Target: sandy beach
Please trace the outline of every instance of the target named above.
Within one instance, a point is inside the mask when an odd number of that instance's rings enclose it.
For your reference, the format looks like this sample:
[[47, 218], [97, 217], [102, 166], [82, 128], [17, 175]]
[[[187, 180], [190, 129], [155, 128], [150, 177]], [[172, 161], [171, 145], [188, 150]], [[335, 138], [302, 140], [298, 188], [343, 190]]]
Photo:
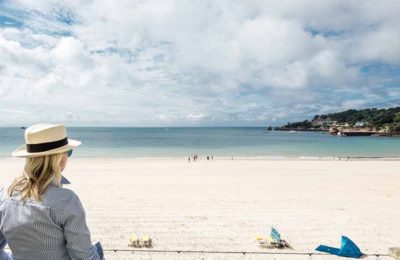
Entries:
[[[130, 250], [128, 243], [131, 234], [148, 234], [154, 241], [154, 250], [199, 250], [301, 253], [306, 252], [318, 253], [314, 249], [320, 244], [340, 247], [340, 235], [347, 235], [367, 254], [387, 254], [389, 247], [400, 246], [400, 161], [365, 160], [361, 161], [307, 160], [224, 160], [216, 158], [212, 161], [202, 159], [194, 163], [188, 163], [187, 158], [72, 158], [63, 174], [73, 183], [65, 187], [76, 191], [85, 207], [93, 242], [100, 240], [104, 248], [106, 259], [338, 259], [332, 256], [232, 254], [138, 252], [115, 252], [110, 249]], [[293, 250], [260, 249], [255, 241], [255, 236], [268, 234], [271, 226], [275, 226], [292, 246]], [[24, 159], [2, 158], [0, 162], [0, 186], [10, 181], [22, 171]], [[381, 255], [378, 259], [392, 259]], [[377, 259], [375, 255], [367, 259]]]

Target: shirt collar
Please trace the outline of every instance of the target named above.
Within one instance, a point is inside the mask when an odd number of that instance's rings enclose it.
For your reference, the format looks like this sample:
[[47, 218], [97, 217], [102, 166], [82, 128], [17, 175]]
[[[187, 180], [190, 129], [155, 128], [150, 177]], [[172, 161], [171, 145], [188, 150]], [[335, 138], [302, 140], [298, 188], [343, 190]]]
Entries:
[[[63, 176], [61, 176], [60, 187], [63, 187], [63, 185], [70, 184], [70, 181], [66, 178]], [[54, 175], [52, 178], [52, 184], [55, 184], [53, 185], [58, 186], [58, 183], [56, 181]]]

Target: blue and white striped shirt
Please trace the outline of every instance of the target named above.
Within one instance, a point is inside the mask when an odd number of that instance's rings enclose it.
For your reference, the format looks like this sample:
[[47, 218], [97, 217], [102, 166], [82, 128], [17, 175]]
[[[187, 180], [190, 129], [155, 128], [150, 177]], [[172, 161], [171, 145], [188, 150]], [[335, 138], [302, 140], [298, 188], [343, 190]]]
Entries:
[[20, 200], [20, 193], [15, 193], [10, 199], [7, 194], [8, 185], [0, 189], [0, 260], [7, 259], [4, 252], [4, 247], [7, 242], [11, 250], [13, 260], [45, 260], [57, 259], [64, 260], [76, 259], [99, 260], [103, 259], [103, 253], [100, 244], [92, 245], [89, 230], [86, 223], [85, 212], [81, 203], [77, 195], [71, 190], [58, 187], [52, 183], [49, 186], [43, 197], [42, 201], [27, 200], [26, 202]]

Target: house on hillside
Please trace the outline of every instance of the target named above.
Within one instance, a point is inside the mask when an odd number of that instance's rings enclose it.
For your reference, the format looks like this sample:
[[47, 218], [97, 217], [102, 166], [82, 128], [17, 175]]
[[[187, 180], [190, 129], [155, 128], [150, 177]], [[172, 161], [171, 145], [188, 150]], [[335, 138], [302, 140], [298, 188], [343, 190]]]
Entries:
[[321, 117], [317, 117], [312, 120], [312, 125], [313, 127], [317, 127], [328, 128], [336, 124], [338, 122], [330, 119], [331, 118]]
[[368, 125], [368, 122], [364, 121], [357, 121], [356, 123], [355, 121], [354, 127], [364, 127]]

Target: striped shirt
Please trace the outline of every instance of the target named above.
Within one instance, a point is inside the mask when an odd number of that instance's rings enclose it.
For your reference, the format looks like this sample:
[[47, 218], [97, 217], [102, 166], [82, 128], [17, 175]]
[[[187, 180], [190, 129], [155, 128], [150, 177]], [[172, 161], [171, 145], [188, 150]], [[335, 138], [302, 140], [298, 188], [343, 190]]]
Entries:
[[0, 189], [0, 260], [7, 259], [6, 255], [3, 249], [7, 242], [12, 252], [12, 256], [13, 260], [50, 260], [55, 259], [59, 260], [82, 259], [99, 260], [103, 259], [103, 254], [100, 242], [92, 246], [89, 230], [86, 223], [85, 212], [81, 203], [77, 195], [71, 190], [58, 187], [51, 183], [43, 196], [43, 200], [39, 202], [33, 200], [21, 201], [19, 193], [14, 193], [10, 199], [7, 194], [8, 185]]

